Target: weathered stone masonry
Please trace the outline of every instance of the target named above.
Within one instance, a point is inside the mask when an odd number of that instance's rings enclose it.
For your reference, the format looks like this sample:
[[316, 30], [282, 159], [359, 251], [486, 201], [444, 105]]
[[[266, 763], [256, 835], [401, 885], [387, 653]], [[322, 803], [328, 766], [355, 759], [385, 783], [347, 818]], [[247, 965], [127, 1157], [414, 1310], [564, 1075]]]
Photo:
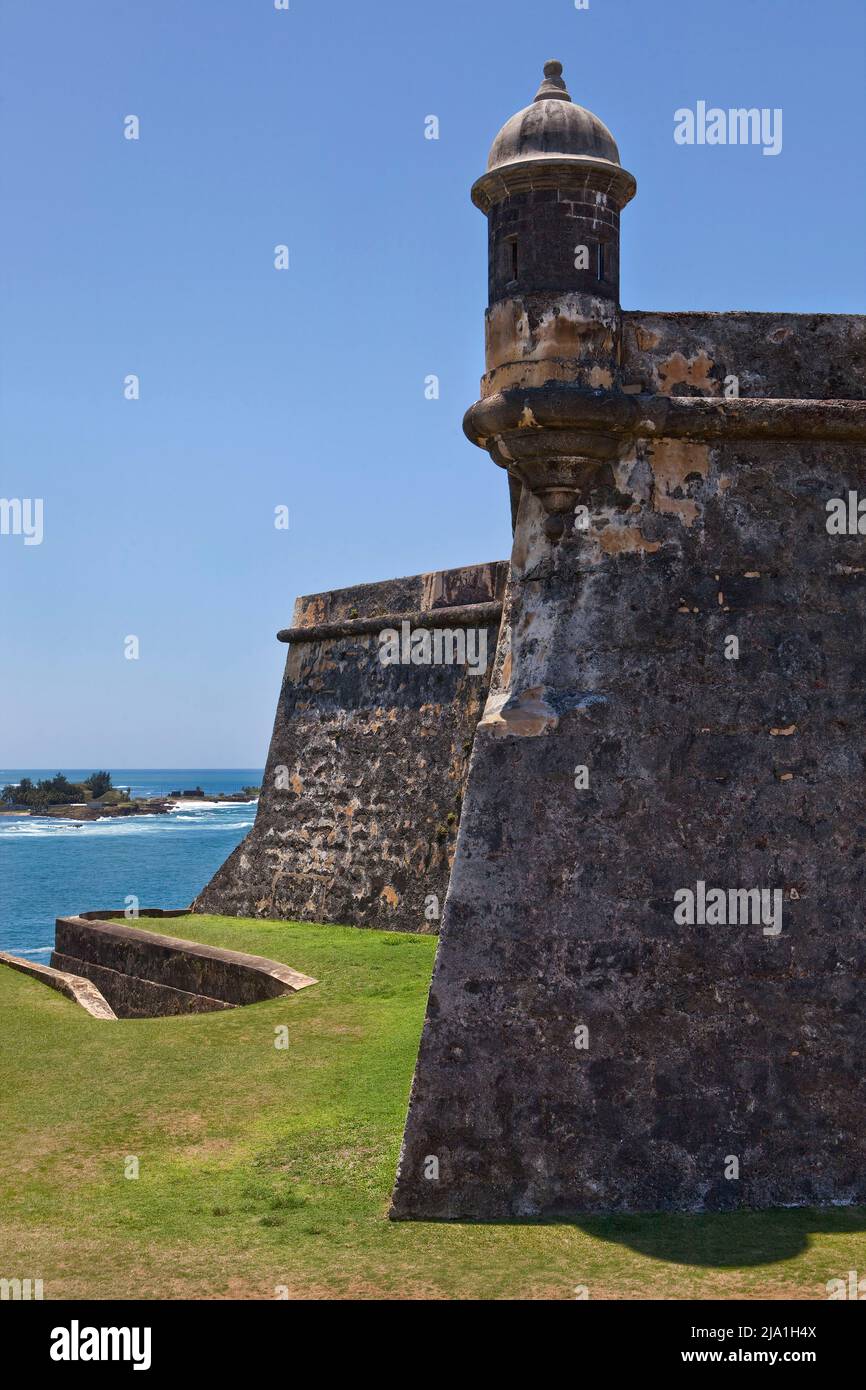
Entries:
[[[866, 537], [828, 535], [826, 501], [866, 487], [866, 321], [859, 316], [620, 313], [614, 274], [601, 283], [597, 246], [617, 233], [611, 217], [635, 191], [608, 131], [570, 101], [555, 63], [534, 104], [504, 126], [472, 198], [491, 218], [491, 303], [487, 318], [487, 373], [464, 427], [521, 488], [503, 627], [488, 701], [476, 739], [393, 1202], [394, 1217], [494, 1218], [610, 1211], [717, 1209], [866, 1201], [866, 938], [862, 908], [866, 878], [866, 652]], [[697, 886], [782, 891], [782, 931], [768, 935], [760, 922], [681, 925], [673, 917], [677, 893]], [[504, 274], [498, 238], [509, 224], [519, 228]], [[586, 242], [589, 269], [576, 270], [573, 251]], [[584, 189], [600, 196], [597, 224], [590, 215]]]
[[[496, 645], [507, 566], [499, 563], [432, 573], [298, 599], [292, 628], [279, 635], [290, 644], [255, 826], [192, 905], [196, 911], [353, 924], [414, 931], [438, 931], [448, 882], [472, 740], [486, 697]], [[465, 665], [382, 665], [378, 634], [405, 621], [414, 629], [482, 630], [489, 654], [486, 672], [472, 675]]]

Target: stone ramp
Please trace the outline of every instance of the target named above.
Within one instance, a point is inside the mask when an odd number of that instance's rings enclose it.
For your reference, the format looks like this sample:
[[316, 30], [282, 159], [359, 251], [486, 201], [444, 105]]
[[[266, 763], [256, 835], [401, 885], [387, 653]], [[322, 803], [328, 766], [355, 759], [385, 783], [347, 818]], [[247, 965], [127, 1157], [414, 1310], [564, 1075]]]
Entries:
[[115, 1020], [117, 1016], [100, 991], [92, 981], [76, 974], [22, 958], [6, 952], [0, 952], [0, 963], [32, 977], [65, 995], [80, 1005], [94, 1018]]

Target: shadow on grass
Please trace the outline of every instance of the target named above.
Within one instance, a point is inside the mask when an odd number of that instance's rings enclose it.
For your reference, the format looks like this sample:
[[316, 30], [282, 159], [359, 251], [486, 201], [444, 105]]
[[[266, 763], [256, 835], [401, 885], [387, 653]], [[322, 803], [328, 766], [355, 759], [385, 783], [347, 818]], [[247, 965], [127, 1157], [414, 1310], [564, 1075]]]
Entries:
[[565, 1225], [578, 1228], [598, 1240], [622, 1245], [643, 1256], [665, 1262], [718, 1269], [741, 1268], [787, 1261], [807, 1251], [812, 1234], [850, 1236], [866, 1232], [866, 1206], [827, 1209], [807, 1208], [696, 1214], [652, 1214], [582, 1217], [530, 1223]]
[[807, 1251], [813, 1234], [852, 1235], [866, 1231], [866, 1207], [851, 1208], [771, 1210], [704, 1214], [664, 1214], [628, 1217], [588, 1218], [574, 1223], [596, 1238], [622, 1244], [645, 1256], [665, 1261], [720, 1269], [761, 1265], [789, 1260]]

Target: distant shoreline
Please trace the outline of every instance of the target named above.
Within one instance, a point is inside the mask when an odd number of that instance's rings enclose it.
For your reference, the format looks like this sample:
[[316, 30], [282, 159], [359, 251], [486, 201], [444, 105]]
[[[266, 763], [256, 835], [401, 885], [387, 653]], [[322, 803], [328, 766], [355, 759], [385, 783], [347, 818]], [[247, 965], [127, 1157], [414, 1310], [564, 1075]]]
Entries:
[[195, 795], [181, 793], [165, 797], [138, 798], [132, 801], [105, 805], [86, 803], [72, 803], [43, 808], [13, 807], [0, 810], [0, 816], [63, 819], [83, 823], [112, 818], [168, 814], [181, 807], [195, 808], [203, 805], [224, 804], [253, 805], [259, 800], [257, 796], [251, 797], [246, 792], [201, 794], [197, 790]]

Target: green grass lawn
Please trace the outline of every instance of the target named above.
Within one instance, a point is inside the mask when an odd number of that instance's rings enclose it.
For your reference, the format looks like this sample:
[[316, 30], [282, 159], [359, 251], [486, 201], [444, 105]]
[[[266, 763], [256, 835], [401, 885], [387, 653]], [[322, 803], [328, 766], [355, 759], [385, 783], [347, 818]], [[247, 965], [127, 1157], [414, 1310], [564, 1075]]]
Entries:
[[[593, 1298], [826, 1298], [826, 1281], [866, 1267], [866, 1212], [849, 1209], [723, 1215], [596, 1218], [571, 1223], [498, 1225], [390, 1223], [386, 1216], [435, 946], [431, 937], [344, 928], [194, 916], [181, 921], [140, 919], [142, 927], [273, 957], [318, 978], [320, 983], [293, 997], [208, 1015], [111, 1023], [92, 1020], [73, 1002], [18, 973], [0, 967], [0, 1277], [43, 1278], [45, 1298], [274, 1298], [282, 1285], [291, 1297], [573, 1298], [579, 1285]], [[275, 1028], [288, 1026], [289, 1049], [275, 1049]], [[138, 1179], [123, 1176], [128, 1155], [139, 1159]]]

